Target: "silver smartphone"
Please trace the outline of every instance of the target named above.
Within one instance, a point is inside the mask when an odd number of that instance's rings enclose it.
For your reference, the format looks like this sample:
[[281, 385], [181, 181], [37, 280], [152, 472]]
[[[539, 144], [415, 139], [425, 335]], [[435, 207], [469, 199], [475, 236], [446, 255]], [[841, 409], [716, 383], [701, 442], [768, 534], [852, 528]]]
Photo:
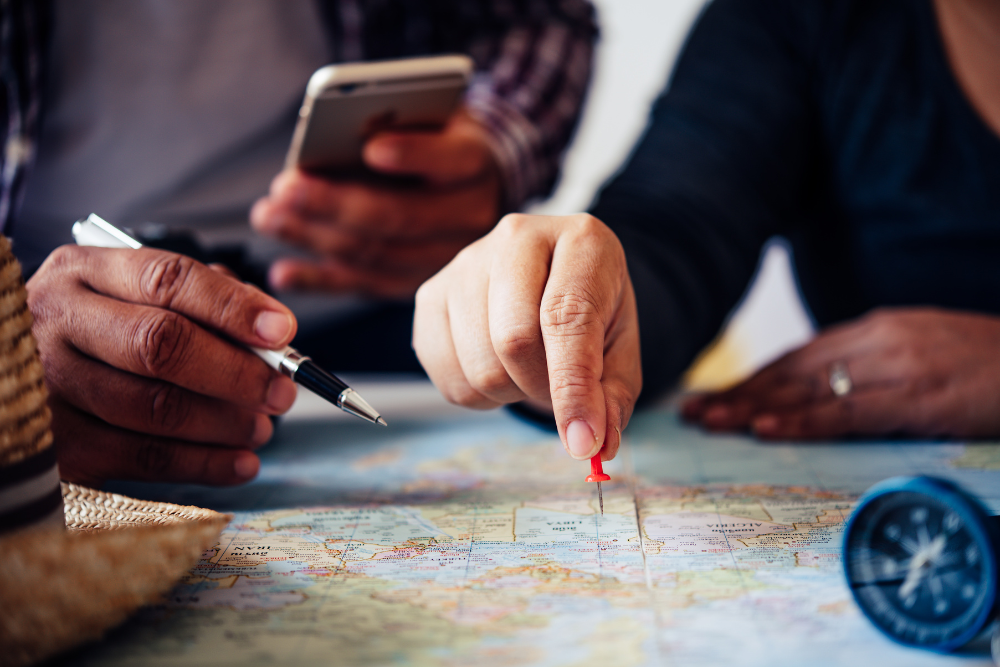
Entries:
[[473, 60], [463, 55], [445, 56], [331, 65], [318, 69], [310, 78], [286, 161], [286, 167], [315, 171], [339, 171], [356, 169], [362, 167], [362, 148], [367, 139], [377, 132], [389, 129], [434, 129], [442, 127], [457, 108], [473, 72]]

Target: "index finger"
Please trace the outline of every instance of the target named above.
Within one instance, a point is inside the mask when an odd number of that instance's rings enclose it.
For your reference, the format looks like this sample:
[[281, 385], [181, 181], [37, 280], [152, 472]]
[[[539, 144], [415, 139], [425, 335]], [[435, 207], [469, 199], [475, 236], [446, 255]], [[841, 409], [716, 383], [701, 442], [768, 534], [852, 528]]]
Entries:
[[295, 318], [287, 307], [258, 289], [216, 271], [186, 256], [149, 248], [134, 250], [65, 246], [51, 256], [50, 261], [65, 262], [78, 280], [97, 292], [127, 302], [154, 306], [179, 313], [196, 322], [248, 345], [276, 349], [288, 344], [294, 336], [297, 326]]
[[622, 281], [618, 279], [618, 270], [624, 270], [624, 257], [619, 268], [605, 252], [608, 230], [591, 216], [581, 216], [573, 228], [560, 234], [554, 248], [550, 276], [543, 292], [540, 319], [549, 376], [551, 398], [558, 428], [571, 455], [581, 461], [594, 456], [604, 444], [607, 426], [607, 402], [603, 385], [606, 336], [620, 304]]

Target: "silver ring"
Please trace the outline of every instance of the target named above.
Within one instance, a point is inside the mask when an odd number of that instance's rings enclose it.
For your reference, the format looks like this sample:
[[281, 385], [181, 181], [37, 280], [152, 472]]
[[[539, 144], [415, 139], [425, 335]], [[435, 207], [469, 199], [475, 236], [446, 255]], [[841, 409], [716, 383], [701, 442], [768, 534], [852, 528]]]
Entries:
[[829, 385], [834, 394], [838, 397], [843, 397], [848, 395], [853, 389], [853, 385], [846, 363], [842, 361], [838, 361], [831, 364], [829, 368]]

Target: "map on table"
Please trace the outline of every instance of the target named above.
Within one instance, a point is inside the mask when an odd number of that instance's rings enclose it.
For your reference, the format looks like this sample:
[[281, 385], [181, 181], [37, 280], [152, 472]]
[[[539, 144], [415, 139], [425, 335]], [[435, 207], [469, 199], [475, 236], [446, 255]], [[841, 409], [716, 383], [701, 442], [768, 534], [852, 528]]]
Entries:
[[499, 412], [436, 425], [414, 423], [389, 432], [352, 424], [289, 423], [266, 451], [260, 480], [236, 490], [121, 486], [123, 493], [234, 510], [234, 521], [163, 605], [150, 609], [74, 659], [81, 664], [217, 665], [459, 665], [492, 666], [661, 665], [988, 665], [988, 656], [947, 657], [902, 648], [881, 637], [859, 614], [844, 583], [840, 559], [841, 530], [857, 496], [875, 482], [894, 475], [931, 474], [953, 478], [1000, 512], [1000, 445], [886, 443], [770, 446], [739, 437], [710, 437], [679, 425], [671, 412], [642, 415], [629, 427], [622, 456], [605, 467], [614, 480], [604, 486], [605, 516], [598, 514], [595, 486], [582, 482], [589, 466], [570, 460], [556, 440]]

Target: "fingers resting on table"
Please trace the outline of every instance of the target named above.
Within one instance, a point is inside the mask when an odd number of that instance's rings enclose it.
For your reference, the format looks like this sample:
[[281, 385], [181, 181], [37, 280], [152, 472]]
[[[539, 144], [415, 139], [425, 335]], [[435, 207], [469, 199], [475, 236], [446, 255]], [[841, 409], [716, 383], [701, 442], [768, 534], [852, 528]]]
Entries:
[[[901, 434], [967, 437], [993, 435], [1000, 431], [1000, 418], [993, 407], [1000, 398], [1000, 364], [994, 351], [1000, 346], [1000, 317], [930, 308], [877, 309], [864, 317], [823, 330], [814, 340], [780, 358], [729, 390], [690, 398], [682, 408], [684, 417], [714, 431], [751, 430], [760, 437], [774, 439], [815, 439], [857, 435]], [[841, 393], [835, 392], [832, 374], [843, 374]]]

